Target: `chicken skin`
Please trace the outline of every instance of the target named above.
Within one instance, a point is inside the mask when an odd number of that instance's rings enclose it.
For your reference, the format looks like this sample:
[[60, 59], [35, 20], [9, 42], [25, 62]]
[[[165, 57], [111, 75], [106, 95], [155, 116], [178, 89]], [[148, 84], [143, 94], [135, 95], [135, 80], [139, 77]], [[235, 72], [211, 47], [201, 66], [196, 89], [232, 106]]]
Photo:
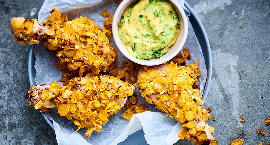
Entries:
[[198, 85], [198, 81], [197, 77], [201, 75], [197, 67], [197, 62], [193, 64], [189, 64], [187, 67], [178, 65], [172, 61], [165, 64], [153, 67], [144, 66], [139, 70], [138, 75], [138, 82], [137, 87], [141, 90], [141, 95], [145, 98], [147, 102], [151, 104], [155, 104], [156, 108], [164, 112], [171, 117], [174, 118], [182, 124], [182, 128], [178, 135], [182, 139], [191, 140], [195, 144], [204, 144], [208, 143], [213, 145], [218, 143], [215, 139], [211, 134], [211, 132], [214, 132], [214, 129], [204, 122], [210, 118], [210, 109], [206, 109], [199, 106], [204, 103], [200, 96], [199, 97], [200, 91], [196, 88]]
[[110, 34], [109, 31], [97, 26], [93, 21], [86, 17], [77, 18], [71, 21], [68, 21], [66, 16], [61, 15], [59, 11], [54, 8], [51, 12], [49, 18], [42, 23], [37, 22], [37, 20], [33, 20], [30, 18], [25, 19], [21, 17], [16, 18], [12, 18], [10, 23], [12, 32], [17, 39], [18, 42], [25, 45], [28, 41], [30, 45], [32, 44], [38, 44], [41, 40], [45, 40], [44, 46], [51, 50], [55, 50], [59, 59], [56, 63], [56, 67], [61, 70], [70, 71], [74, 73], [78, 73], [80, 77], [86, 74], [94, 76], [99, 74], [101, 72], [105, 72], [109, 71], [111, 66], [117, 57], [117, 53], [115, 49], [109, 41]]
[[66, 86], [60, 85], [56, 82], [52, 82], [48, 84], [45, 84], [31, 87], [25, 96], [28, 100], [29, 105], [36, 109], [40, 109], [41, 112], [49, 111], [50, 108], [57, 108], [58, 112], [61, 116], [65, 116], [68, 120], [72, 120], [76, 126], [78, 126], [77, 132], [81, 128], [88, 128], [84, 136], [89, 137], [93, 131], [101, 132], [102, 126], [109, 121], [109, 116], [119, 112], [124, 105], [126, 101], [128, 96], [132, 96], [135, 90], [135, 85], [124, 82], [117, 78], [112, 76], [102, 75], [104, 76], [86, 77], [78, 77], [71, 80], [69, 82]]

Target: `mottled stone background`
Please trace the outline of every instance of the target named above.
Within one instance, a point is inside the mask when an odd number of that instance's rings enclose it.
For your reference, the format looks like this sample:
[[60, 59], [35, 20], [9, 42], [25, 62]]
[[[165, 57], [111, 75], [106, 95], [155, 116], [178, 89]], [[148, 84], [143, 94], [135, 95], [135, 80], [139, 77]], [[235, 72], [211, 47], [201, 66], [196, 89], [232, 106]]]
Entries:
[[[217, 121], [207, 121], [211, 126], [215, 127], [216, 131], [214, 135], [221, 145], [227, 145], [233, 140], [237, 138], [242, 138], [245, 145], [255, 145], [261, 143], [265, 145], [270, 143], [270, 126], [266, 126], [264, 122], [266, 118], [270, 117], [270, 95], [269, 87], [270, 61], [270, 0], [186, 0], [198, 16], [202, 23], [207, 33], [211, 47], [212, 54], [213, 72], [211, 85], [209, 93], [205, 103], [205, 107], [211, 107], [213, 116], [217, 117]], [[37, 14], [44, 1], [25, 0], [23, 1], [15, 0], [0, 1], [0, 103], [0, 144], [57, 144], [55, 137], [54, 130], [48, 125], [39, 112], [28, 106], [24, 95], [27, 91], [29, 87], [27, 63], [30, 46], [28, 45], [24, 46], [17, 43], [13, 35], [11, 34], [9, 22], [12, 17], [24, 17], [37, 18]], [[255, 131], [262, 128], [266, 132], [266, 136], [262, 136]], [[240, 117], [245, 118], [246, 122], [240, 123]], [[184, 140], [183, 144], [191, 144]]]

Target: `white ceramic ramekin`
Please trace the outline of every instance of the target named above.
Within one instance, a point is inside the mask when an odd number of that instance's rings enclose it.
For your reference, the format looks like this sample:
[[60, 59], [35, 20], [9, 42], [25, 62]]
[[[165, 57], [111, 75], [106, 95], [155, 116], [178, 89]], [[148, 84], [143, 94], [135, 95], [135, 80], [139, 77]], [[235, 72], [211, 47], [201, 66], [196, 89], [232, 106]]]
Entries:
[[141, 60], [135, 58], [130, 55], [127, 50], [122, 43], [119, 37], [118, 32], [118, 24], [123, 14], [128, 7], [133, 5], [137, 3], [139, 0], [123, 0], [119, 6], [118, 7], [114, 15], [112, 26], [113, 36], [116, 44], [118, 48], [121, 52], [124, 55], [129, 59], [134, 62], [142, 65], [146, 65], [150, 66], [157, 65], [164, 63], [168, 61], [178, 54], [179, 52], [182, 48], [186, 40], [188, 32], [188, 25], [186, 16], [183, 9], [177, 1], [178, 0], [169, 0], [178, 16], [181, 26], [179, 30], [179, 34], [177, 39], [174, 45], [171, 46], [169, 51], [159, 59]]

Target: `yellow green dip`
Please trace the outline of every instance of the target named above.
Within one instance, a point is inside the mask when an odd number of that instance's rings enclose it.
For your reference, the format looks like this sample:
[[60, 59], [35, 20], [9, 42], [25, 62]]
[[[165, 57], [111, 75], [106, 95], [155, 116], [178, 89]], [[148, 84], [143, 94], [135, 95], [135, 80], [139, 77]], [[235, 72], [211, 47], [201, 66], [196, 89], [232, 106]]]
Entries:
[[178, 36], [180, 24], [176, 13], [171, 5], [168, 1], [162, 0], [142, 0], [135, 5], [128, 8], [124, 13], [121, 19], [118, 31], [118, 34], [121, 40], [125, 47], [128, 51], [130, 55], [137, 59], [144, 60], [155, 58], [159, 58], [165, 54], [169, 51], [170, 46], [174, 44]]

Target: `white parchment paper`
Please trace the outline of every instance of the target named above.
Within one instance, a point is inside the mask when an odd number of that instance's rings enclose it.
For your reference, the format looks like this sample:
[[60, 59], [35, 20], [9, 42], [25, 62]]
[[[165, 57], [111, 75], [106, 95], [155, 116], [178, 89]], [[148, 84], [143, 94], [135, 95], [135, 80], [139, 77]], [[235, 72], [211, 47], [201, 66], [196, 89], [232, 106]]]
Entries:
[[[75, 144], [84, 145], [115, 145], [125, 140], [130, 135], [139, 130], [143, 129], [145, 138], [148, 144], [153, 145], [171, 145], [179, 140], [178, 133], [181, 129], [181, 125], [174, 119], [157, 110], [154, 105], [149, 104], [141, 97], [138, 88], [135, 92], [139, 99], [140, 104], [146, 105], [149, 111], [134, 115], [130, 122], [121, 117], [122, 113], [120, 112], [109, 119], [110, 121], [104, 125], [101, 132], [93, 132], [89, 138], [85, 138], [84, 132], [85, 134], [86, 129], [81, 129], [77, 132], [74, 131], [78, 128], [70, 121], [64, 117], [60, 117], [56, 109], [52, 109], [45, 114], [53, 123], [57, 141], [59, 145], [77, 145]], [[81, 16], [88, 17], [94, 21], [97, 25], [104, 28], [103, 23], [106, 19], [101, 16], [100, 14], [103, 10], [108, 9], [112, 15], [113, 15], [118, 5], [118, 0], [57, 0], [59, 1], [51, 0], [45, 0], [39, 12], [38, 21], [42, 22], [47, 19], [52, 8], [56, 8], [63, 14], [67, 14], [69, 20]], [[54, 52], [43, 47], [43, 44], [39, 44], [35, 46], [34, 52], [36, 59], [35, 66], [36, 72], [36, 76], [35, 80], [37, 85], [59, 80], [61, 78], [62, 72], [57, 69], [54, 64], [58, 60]], [[184, 48], [189, 48], [191, 55], [191, 59], [187, 63], [193, 63], [197, 60], [199, 60], [199, 67], [202, 75], [199, 80], [199, 87], [202, 92], [207, 78], [205, 62], [203, 56], [202, 51], [193, 29], [189, 21], [188, 36]], [[121, 68], [128, 59], [121, 54], [114, 42], [113, 38], [111, 37], [110, 41], [117, 50], [118, 54], [118, 58], [115, 63], [116, 67]], [[184, 0], [179, 0], [182, 6], [184, 6]], [[122, 110], [123, 113], [124, 108]]]

